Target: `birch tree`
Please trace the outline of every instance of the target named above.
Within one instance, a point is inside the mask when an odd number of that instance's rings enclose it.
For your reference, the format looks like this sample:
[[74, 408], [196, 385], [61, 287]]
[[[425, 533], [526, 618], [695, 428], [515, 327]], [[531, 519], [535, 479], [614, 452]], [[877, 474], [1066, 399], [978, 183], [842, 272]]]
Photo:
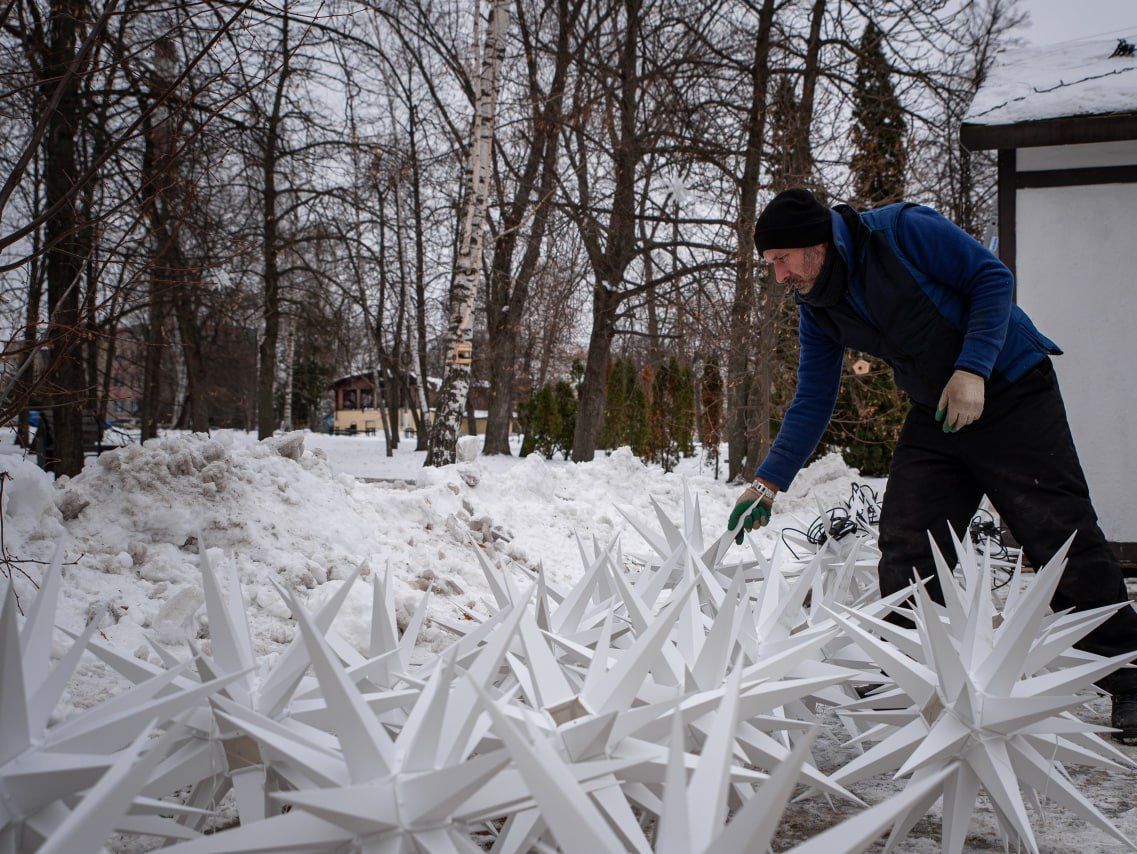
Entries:
[[466, 199], [454, 280], [450, 297], [450, 312], [447, 337], [448, 345], [445, 372], [433, 423], [426, 465], [438, 466], [455, 462], [457, 439], [469, 392], [472, 349], [472, 319], [478, 279], [481, 272], [482, 238], [492, 157], [495, 107], [508, 18], [507, 0], [494, 0], [482, 55], [473, 125], [465, 172]]

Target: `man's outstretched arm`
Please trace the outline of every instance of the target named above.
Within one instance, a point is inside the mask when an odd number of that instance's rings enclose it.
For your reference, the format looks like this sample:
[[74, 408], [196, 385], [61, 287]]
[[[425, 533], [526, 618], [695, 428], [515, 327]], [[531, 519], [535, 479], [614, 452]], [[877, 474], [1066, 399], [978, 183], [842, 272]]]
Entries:
[[799, 335], [800, 349], [796, 392], [767, 458], [758, 469], [755, 480], [769, 490], [769, 497], [753, 487], [748, 487], [738, 499], [728, 522], [728, 529], [733, 530], [741, 524], [735, 541], [741, 544], [744, 531], [763, 526], [769, 520], [773, 494], [787, 488], [816, 447], [831, 417], [839, 388], [844, 347], [824, 333], [803, 308], [799, 320]]
[[839, 391], [844, 347], [824, 332], [803, 306], [799, 320], [799, 339], [800, 347], [797, 384], [794, 398], [786, 413], [778, 433], [766, 458], [757, 470], [756, 477], [769, 482], [779, 490], [786, 490], [798, 472], [815, 450], [831, 418]]

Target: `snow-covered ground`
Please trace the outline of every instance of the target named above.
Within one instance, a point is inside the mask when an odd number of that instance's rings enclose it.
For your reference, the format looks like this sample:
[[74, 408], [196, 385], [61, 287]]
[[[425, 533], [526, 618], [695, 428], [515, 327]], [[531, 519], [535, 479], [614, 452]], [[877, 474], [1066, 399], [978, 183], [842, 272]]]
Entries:
[[[370, 571], [392, 572], [399, 615], [407, 617], [427, 588], [433, 589], [431, 613], [460, 618], [460, 607], [479, 609], [489, 592], [472, 548], [480, 548], [496, 561], [514, 561], [533, 569], [542, 561], [551, 581], [568, 582], [582, 570], [577, 535], [591, 548], [593, 539], [606, 545], [617, 535], [629, 556], [647, 550], [618, 509], [652, 518], [651, 498], [673, 513], [685, 484], [699, 498], [706, 519], [724, 523], [739, 489], [718, 480], [694, 458], [684, 460], [674, 475], [644, 464], [625, 449], [583, 465], [531, 457], [485, 457], [439, 469], [422, 467], [423, 456], [408, 443], [387, 458], [382, 438], [340, 437], [299, 432], [260, 443], [241, 431], [219, 431], [209, 437], [175, 433], [91, 458], [80, 477], [53, 482], [5, 440], [2, 461], [14, 479], [5, 488], [5, 547], [33, 579], [50, 556], [56, 542], [65, 542], [68, 581], [61, 606], [64, 621], [81, 626], [94, 603], [105, 603], [115, 622], [103, 631], [116, 645], [145, 653], [147, 631], [170, 645], [205, 634], [196, 553], [200, 536], [217, 561], [233, 560], [250, 601], [250, 615], [261, 654], [270, 654], [292, 638], [292, 622], [269, 578], [301, 592], [311, 606], [320, 603], [362, 561]], [[813, 465], [778, 502], [775, 524], [760, 535], [772, 549], [779, 526], [813, 514], [817, 499], [831, 506], [847, 498], [854, 474], [834, 455]], [[368, 642], [370, 603], [365, 586], [355, 587], [340, 616], [339, 632], [362, 650]], [[427, 638], [445, 643], [448, 634], [426, 631]], [[18, 591], [27, 592], [30, 583], [18, 575]]]
[[[78, 630], [100, 602], [108, 608], [104, 637], [140, 657], [153, 657], [146, 635], [184, 653], [187, 639], [208, 638], [197, 566], [197, 547], [203, 538], [216, 565], [231, 560], [244, 586], [258, 656], [275, 656], [293, 636], [294, 625], [269, 578], [299, 592], [311, 607], [327, 599], [358, 564], [393, 575], [398, 618], [404, 622], [429, 588], [432, 615], [461, 620], [463, 608], [485, 611], [491, 598], [473, 549], [480, 549], [495, 562], [544, 567], [551, 581], [567, 582], [582, 571], [578, 537], [606, 544], [617, 536], [630, 558], [647, 548], [619, 511], [651, 518], [653, 497], [668, 513], [677, 514], [684, 487], [698, 497], [708, 536], [718, 533], [738, 492], [692, 458], [670, 475], [622, 450], [585, 464], [512, 457], [478, 458], [440, 469], [425, 469], [411, 442], [386, 458], [383, 438], [290, 434], [259, 443], [243, 432], [220, 431], [209, 437], [174, 433], [92, 459], [79, 477], [52, 482], [3, 435], [0, 468], [10, 473], [3, 494], [5, 556], [16, 568], [17, 591], [26, 596], [58, 542], [64, 543], [67, 567], [60, 609], [61, 624]], [[771, 526], [756, 534], [768, 552], [784, 526], [806, 527], [821, 506], [831, 507], [846, 499], [858, 475], [833, 454], [805, 469], [789, 492], [778, 497]], [[1072, 773], [1094, 802], [1124, 831], [1137, 839], [1137, 812], [1132, 803], [1133, 776], [1078, 769]], [[1044, 850], [1115, 851], [1103, 835], [1056, 809], [1039, 837]], [[342, 636], [363, 651], [369, 637], [370, 592], [356, 584], [335, 625]], [[99, 663], [85, 663], [58, 713], [89, 704], [119, 687]], [[815, 802], [788, 811], [779, 842], [791, 843], [838, 821], [838, 812], [819, 811]], [[980, 808], [969, 843], [971, 851], [1000, 846], [990, 808]], [[900, 850], [929, 851], [939, 848], [939, 815], [934, 811]], [[824, 770], [833, 771], [848, 757], [833, 726], [816, 754]], [[855, 790], [873, 803], [894, 785], [883, 779]], [[452, 636], [435, 626], [424, 631], [424, 642], [440, 649]], [[1109, 706], [1101, 700], [1090, 709], [1100, 723]]]

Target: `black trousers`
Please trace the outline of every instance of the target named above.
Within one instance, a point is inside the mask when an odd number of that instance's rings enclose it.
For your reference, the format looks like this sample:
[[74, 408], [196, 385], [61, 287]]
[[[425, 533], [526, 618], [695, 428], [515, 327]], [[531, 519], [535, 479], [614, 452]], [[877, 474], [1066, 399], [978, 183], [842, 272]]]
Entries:
[[[893, 457], [881, 515], [879, 579], [882, 596], [906, 587], [915, 572], [930, 579], [929, 594], [943, 602], [928, 539], [929, 530], [949, 562], [956, 554], [947, 528], [949, 524], [962, 539], [983, 495], [987, 495], [1033, 566], [1041, 568], [1075, 530], [1067, 567], [1051, 603], [1054, 609], [1086, 610], [1128, 599], [1120, 567], [1099, 526], [1067, 421], [1065, 409], [1052, 364], [1048, 358], [1016, 382], [989, 396], [980, 419], [957, 433], [945, 435], [932, 410], [915, 404], [909, 412]], [[1125, 607], [1077, 645], [1082, 649], [1107, 657], [1137, 650], [1137, 610]], [[1115, 672], [1098, 684], [1112, 693], [1137, 692], [1137, 668]]]

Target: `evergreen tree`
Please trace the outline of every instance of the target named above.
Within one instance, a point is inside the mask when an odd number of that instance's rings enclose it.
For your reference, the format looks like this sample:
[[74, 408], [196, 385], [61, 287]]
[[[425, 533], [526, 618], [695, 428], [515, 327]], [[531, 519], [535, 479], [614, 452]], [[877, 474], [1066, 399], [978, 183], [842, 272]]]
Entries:
[[571, 382], [563, 380], [554, 383], [548, 383], [535, 393], [522, 407], [526, 428], [526, 433], [521, 452], [523, 456], [536, 450], [549, 460], [559, 451], [567, 460], [571, 452], [577, 409], [577, 394]]
[[846, 463], [858, 469], [863, 475], [874, 476], [887, 475], [893, 451], [909, 408], [906, 396], [896, 387], [891, 369], [880, 360], [850, 351], [843, 370], [841, 386], [834, 412], [818, 448], [818, 455], [835, 450], [841, 453]]
[[518, 403], [518, 423], [524, 435], [519, 453], [519, 457], [525, 457], [532, 453], [536, 450], [535, 436], [532, 427], [532, 415], [534, 407], [535, 395]]
[[632, 359], [618, 358], [610, 364], [605, 418], [603, 435], [604, 447], [610, 450], [627, 445], [638, 455], [646, 455], [647, 433], [647, 398], [644, 391], [643, 381]]
[[648, 398], [645, 384], [650, 374], [650, 368], [645, 368], [646, 377], [639, 377], [633, 364], [629, 360], [626, 364], [628, 386], [625, 422], [622, 444], [626, 444], [638, 455], [643, 456], [647, 455], [648, 427]]
[[625, 422], [629, 391], [625, 375], [625, 360], [617, 358], [609, 362], [608, 371], [605, 418], [602, 434], [602, 443], [604, 448], [610, 450], [620, 446], [625, 432]]
[[712, 354], [704, 362], [701, 386], [702, 420], [699, 429], [700, 438], [704, 449], [705, 458], [709, 464], [713, 461], [716, 481], [718, 477], [720, 446], [722, 439], [724, 396], [723, 381], [717, 354]]
[[694, 453], [694, 393], [693, 372], [689, 365], [682, 364], [673, 356], [662, 362], [652, 381], [651, 392], [647, 458], [660, 463], [666, 471], [672, 471], [681, 456], [688, 456]]
[[552, 394], [559, 425], [552, 438], [554, 446], [560, 451], [567, 461], [571, 453], [575, 428], [577, 408], [577, 396], [572, 383], [563, 380], [556, 383]]
[[891, 67], [883, 48], [883, 34], [870, 20], [861, 38], [855, 81], [852, 136], [854, 151], [851, 162], [856, 203], [865, 208], [877, 207], [903, 199], [905, 187], [906, 152], [905, 143], [906, 125], [903, 110], [891, 79]]
[[661, 464], [665, 471], [671, 471], [673, 467], [668, 452], [668, 433], [666, 421], [666, 411], [668, 396], [669, 371], [667, 362], [663, 361], [656, 370], [651, 372], [651, 378], [649, 399], [648, 438], [645, 458]]
[[559, 409], [552, 384], [545, 384], [532, 398], [529, 405], [529, 431], [533, 437], [533, 449], [550, 460], [557, 449], [557, 440], [560, 435], [562, 427]]
[[678, 454], [684, 457], [694, 456], [695, 422], [695, 377], [693, 367], [688, 363], [681, 363], [672, 356], [674, 391], [673, 389], [672, 433]]
[[[900, 200], [904, 197], [907, 156], [905, 146], [906, 125], [902, 108], [891, 78], [891, 67], [884, 51], [883, 34], [871, 21], [866, 26], [860, 42], [855, 84], [852, 170], [856, 205], [863, 208], [873, 208]], [[905, 396], [895, 385], [891, 371], [881, 362], [855, 352], [847, 354], [839, 396], [831, 421], [819, 447], [819, 453], [840, 449], [846, 461], [868, 475], [886, 475], [894, 446], [908, 408]]]

